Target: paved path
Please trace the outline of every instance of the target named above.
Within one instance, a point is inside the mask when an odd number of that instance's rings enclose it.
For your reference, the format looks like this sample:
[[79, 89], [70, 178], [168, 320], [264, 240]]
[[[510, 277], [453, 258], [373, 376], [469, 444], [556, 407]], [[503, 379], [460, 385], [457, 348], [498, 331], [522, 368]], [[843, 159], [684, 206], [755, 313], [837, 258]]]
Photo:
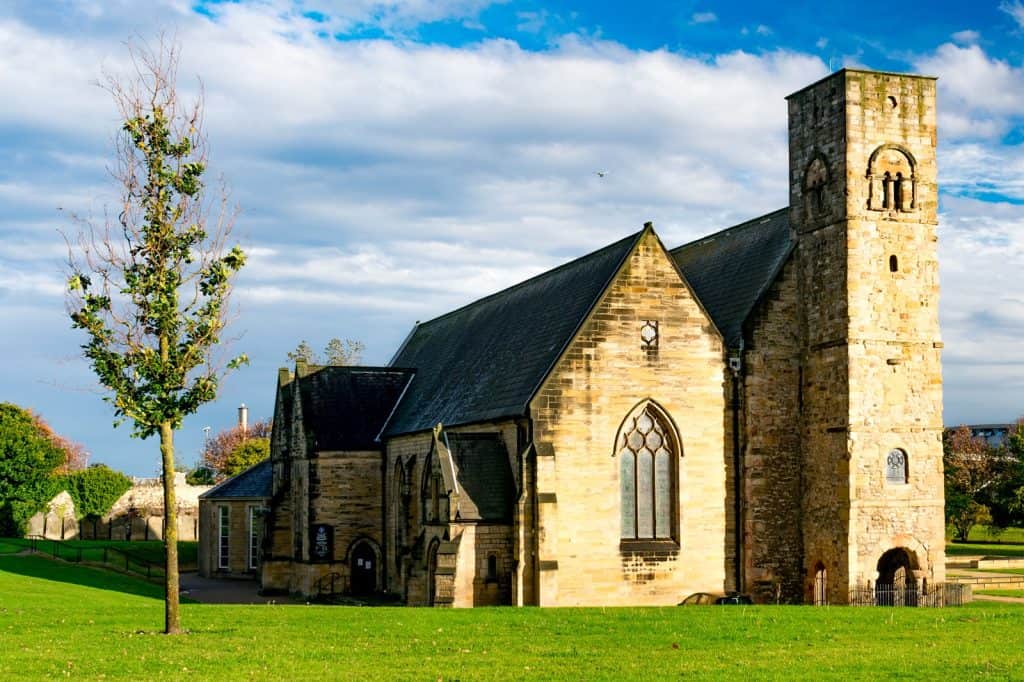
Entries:
[[1024, 598], [1001, 596], [979, 594], [975, 593], [972, 599], [979, 601], [988, 601], [1019, 604], [1024, 604]]
[[258, 594], [258, 583], [254, 580], [204, 578], [193, 572], [181, 573], [180, 580], [180, 586], [182, 595], [194, 600], [205, 603], [240, 604], [291, 603], [289, 597], [263, 597]]

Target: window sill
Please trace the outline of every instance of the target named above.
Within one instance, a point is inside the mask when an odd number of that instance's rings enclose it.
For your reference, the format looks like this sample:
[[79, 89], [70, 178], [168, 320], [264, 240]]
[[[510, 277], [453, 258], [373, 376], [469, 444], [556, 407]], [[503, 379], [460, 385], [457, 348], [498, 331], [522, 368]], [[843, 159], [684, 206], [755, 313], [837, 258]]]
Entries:
[[676, 541], [669, 539], [663, 539], [659, 540], [651, 539], [621, 539], [619, 548], [621, 553], [646, 553], [669, 552], [679, 552], [679, 545]]

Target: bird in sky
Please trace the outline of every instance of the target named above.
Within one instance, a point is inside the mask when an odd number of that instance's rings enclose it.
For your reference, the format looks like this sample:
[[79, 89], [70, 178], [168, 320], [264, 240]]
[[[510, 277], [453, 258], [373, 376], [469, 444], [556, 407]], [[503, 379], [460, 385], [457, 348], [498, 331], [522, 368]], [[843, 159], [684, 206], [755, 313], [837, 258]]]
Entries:
[[600, 170], [595, 172], [596, 175], [601, 178], [603, 178], [609, 173], [606, 171]]

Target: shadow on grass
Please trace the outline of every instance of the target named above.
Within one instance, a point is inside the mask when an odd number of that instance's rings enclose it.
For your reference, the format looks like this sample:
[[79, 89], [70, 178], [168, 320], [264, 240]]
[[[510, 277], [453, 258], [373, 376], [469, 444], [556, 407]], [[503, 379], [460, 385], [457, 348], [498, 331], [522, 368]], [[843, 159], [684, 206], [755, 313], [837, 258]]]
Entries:
[[0, 555], [0, 571], [50, 581], [66, 583], [162, 600], [164, 596], [163, 586], [133, 577], [97, 568], [73, 564], [36, 555]]

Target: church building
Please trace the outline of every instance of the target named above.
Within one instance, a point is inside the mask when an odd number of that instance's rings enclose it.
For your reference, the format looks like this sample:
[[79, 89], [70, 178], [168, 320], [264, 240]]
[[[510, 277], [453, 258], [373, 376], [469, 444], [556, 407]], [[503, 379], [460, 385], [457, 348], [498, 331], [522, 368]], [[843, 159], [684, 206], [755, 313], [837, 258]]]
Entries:
[[760, 602], [849, 603], [853, 590], [903, 585], [921, 595], [944, 580], [941, 349], [938, 303], [935, 79], [846, 68], [789, 96], [789, 206], [676, 248], [667, 248], [651, 225], [575, 260], [415, 327], [385, 367], [295, 365], [279, 372], [272, 433], [272, 482], [260, 570], [263, 589], [305, 594], [386, 594], [409, 605], [669, 605], [695, 592], [743, 592]]

